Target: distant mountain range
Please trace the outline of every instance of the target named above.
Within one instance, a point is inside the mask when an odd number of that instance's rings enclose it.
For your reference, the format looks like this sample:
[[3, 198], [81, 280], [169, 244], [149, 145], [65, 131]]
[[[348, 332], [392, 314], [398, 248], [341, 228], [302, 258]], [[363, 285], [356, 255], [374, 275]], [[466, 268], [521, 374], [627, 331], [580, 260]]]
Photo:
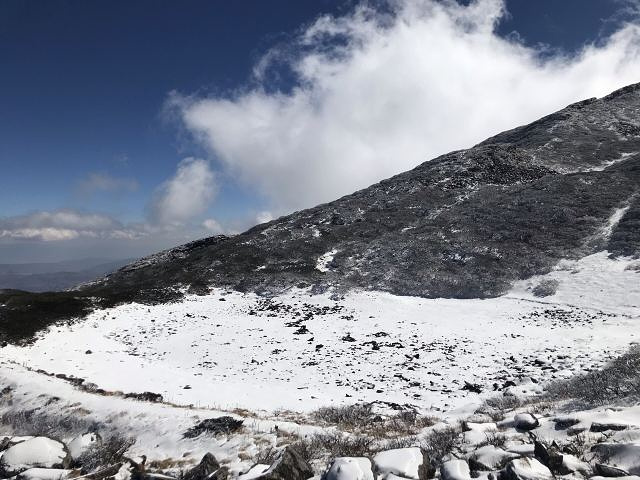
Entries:
[[530, 124], [497, 135], [472, 148], [453, 152], [423, 163], [416, 168], [329, 203], [295, 213], [255, 227], [239, 235], [211, 237], [156, 254], [126, 266], [104, 278], [70, 292], [43, 295], [6, 292], [0, 296], [0, 324], [20, 329], [35, 329], [58, 318], [82, 314], [94, 308], [130, 302], [165, 302], [178, 299], [186, 292], [201, 294], [215, 286], [270, 295], [295, 287], [310, 287], [313, 293], [333, 289], [337, 294], [355, 288], [426, 297], [483, 298], [505, 294], [514, 281], [547, 272], [563, 258], [579, 258], [606, 249], [612, 256], [640, 256], [640, 84], [633, 84], [602, 98], [582, 101]]
[[86, 259], [59, 262], [41, 263], [0, 264], [0, 289], [13, 289], [36, 292], [64, 290], [95, 279], [112, 272], [131, 262], [131, 259], [118, 260], [90, 258]]

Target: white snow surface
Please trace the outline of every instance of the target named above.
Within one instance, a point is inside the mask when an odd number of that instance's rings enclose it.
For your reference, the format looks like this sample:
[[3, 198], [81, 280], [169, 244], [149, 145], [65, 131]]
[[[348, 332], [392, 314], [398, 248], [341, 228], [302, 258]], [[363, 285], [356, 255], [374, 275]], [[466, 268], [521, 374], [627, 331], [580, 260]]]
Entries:
[[[268, 302], [258, 296], [216, 289], [206, 296], [188, 296], [182, 302], [152, 306], [132, 304], [94, 312], [85, 320], [48, 329], [32, 345], [0, 347], [0, 385], [12, 386], [13, 405], [0, 408], [18, 410], [41, 408], [46, 398], [58, 398], [47, 407], [52, 414], [75, 415], [90, 422], [105, 422], [117, 429], [134, 432], [138, 440], [129, 454], [146, 454], [151, 459], [182, 458], [195, 464], [209, 451], [235, 475], [246, 473], [252, 464], [247, 458], [277, 441], [277, 431], [306, 435], [326, 429], [308, 424], [285, 411], [306, 412], [321, 406], [369, 401], [384, 401], [415, 405], [425, 413], [434, 413], [450, 419], [465, 418], [507, 378], [515, 380], [514, 393], [535, 391], [547, 380], [579, 373], [602, 364], [637, 341], [640, 312], [640, 274], [637, 259], [609, 259], [606, 251], [577, 261], [564, 261], [549, 274], [517, 283], [511, 292], [499, 298], [480, 300], [429, 299], [395, 296], [388, 293], [355, 291], [336, 301], [331, 294], [311, 296], [309, 290], [293, 290]], [[184, 439], [182, 433], [203, 419], [226, 415], [244, 419], [246, 431], [229, 437]], [[575, 414], [577, 423], [568, 430], [587, 431], [593, 422], [640, 426], [640, 406], [621, 410], [600, 408]], [[54, 374], [74, 375], [107, 390], [107, 396], [81, 391]], [[112, 392], [146, 392], [162, 393], [165, 403], [134, 401]], [[531, 291], [538, 282], [551, 279], [560, 282], [556, 294], [537, 299]], [[551, 418], [541, 418], [536, 433], [547, 440], [569, 433], [557, 431]], [[475, 426], [465, 435], [480, 442], [496, 427], [494, 423]], [[511, 437], [504, 449], [508, 452], [531, 453], [532, 446]], [[482, 394], [462, 390], [465, 381], [482, 386]], [[245, 418], [233, 408], [249, 409], [256, 415]]]
[[79, 435], [72, 439], [67, 445], [69, 453], [74, 460], [78, 459], [86, 450], [94, 445], [96, 445], [99, 440], [98, 435], [94, 433], [87, 433], [85, 434]]
[[58, 469], [38, 468], [31, 468], [19, 474], [18, 480], [63, 480], [69, 477], [72, 472], [71, 470]]
[[2, 452], [0, 456], [0, 464], [4, 470], [11, 472], [18, 473], [33, 467], [51, 468], [57, 465], [61, 465], [67, 456], [64, 445], [58, 441], [43, 437], [36, 437], [17, 444]]
[[316, 264], [316, 269], [322, 272], [329, 272], [329, 266], [338, 252], [337, 248], [333, 250], [329, 251], [318, 257]]
[[418, 470], [423, 461], [423, 456], [420, 448], [414, 447], [403, 448], [384, 451], [379, 453], [374, 456], [373, 460], [375, 467], [376, 474], [384, 476], [390, 474], [394, 474], [409, 479], [418, 479]]
[[371, 463], [370, 459], [363, 457], [339, 457], [333, 460], [324, 477], [325, 480], [374, 480]]
[[452, 459], [443, 463], [441, 467], [441, 478], [444, 480], [469, 480], [471, 479], [469, 466], [466, 461], [458, 459]]
[[[0, 375], [12, 364], [80, 377], [109, 391], [161, 393], [168, 402], [199, 408], [308, 411], [323, 405], [377, 400], [414, 404], [426, 409], [450, 410], [478, 404], [482, 396], [462, 389], [465, 381], [482, 385], [488, 395], [509, 374], [525, 388], [537, 388], [546, 380], [571, 375], [599, 365], [637, 341], [640, 312], [640, 273], [626, 268], [633, 260], [609, 260], [605, 251], [577, 262], [566, 262], [549, 275], [518, 283], [512, 292], [500, 298], [481, 300], [431, 299], [401, 297], [379, 292], [354, 292], [335, 302], [329, 294], [312, 296], [307, 290], [294, 290], [273, 300], [284, 310], [259, 309], [264, 300], [254, 295], [216, 290], [206, 296], [190, 296], [180, 302], [153, 306], [131, 304], [94, 312], [86, 320], [50, 329], [29, 347], [7, 346], [0, 349]], [[537, 299], [529, 292], [533, 285], [545, 278], [557, 279], [561, 284], [556, 295]], [[312, 319], [300, 321], [307, 311], [314, 313]]]

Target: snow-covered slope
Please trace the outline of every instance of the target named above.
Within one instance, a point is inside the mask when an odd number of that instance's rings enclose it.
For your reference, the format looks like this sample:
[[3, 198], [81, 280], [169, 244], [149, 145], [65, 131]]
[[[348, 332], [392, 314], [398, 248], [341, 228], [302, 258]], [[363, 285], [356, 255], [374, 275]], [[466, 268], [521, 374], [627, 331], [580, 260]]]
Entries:
[[[499, 298], [480, 300], [426, 299], [371, 292], [353, 292], [335, 301], [330, 294], [312, 295], [302, 288], [269, 300], [252, 295], [216, 290], [205, 296], [189, 295], [180, 302], [153, 306], [132, 304], [94, 312], [84, 321], [52, 328], [30, 347], [4, 346], [1, 364], [13, 363], [55, 374], [75, 375], [108, 391], [160, 393], [166, 401], [199, 407], [272, 411], [281, 408], [304, 411], [328, 404], [381, 400], [447, 410], [478, 402], [478, 395], [464, 388], [466, 383], [479, 385], [486, 394], [524, 381], [529, 389], [538, 383], [590, 369], [625, 349], [640, 336], [640, 274], [634, 268], [638, 261], [608, 258], [605, 252], [571, 263], [566, 262], [548, 276], [522, 282], [509, 294]], [[558, 280], [557, 293], [540, 299], [531, 293], [532, 286], [546, 279]]]

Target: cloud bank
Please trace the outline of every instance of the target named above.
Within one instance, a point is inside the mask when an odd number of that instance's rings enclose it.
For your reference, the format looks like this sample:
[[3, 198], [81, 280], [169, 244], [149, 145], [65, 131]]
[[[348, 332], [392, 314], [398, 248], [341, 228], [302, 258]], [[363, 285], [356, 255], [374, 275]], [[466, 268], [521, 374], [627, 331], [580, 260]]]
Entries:
[[[202, 143], [225, 174], [266, 197], [269, 209], [280, 212], [306, 207], [339, 197], [452, 150], [469, 147], [496, 133], [534, 120], [577, 100], [606, 94], [624, 85], [640, 81], [640, 25], [623, 23], [613, 34], [573, 56], [551, 53], [524, 45], [516, 38], [502, 38], [495, 33], [496, 25], [507, 13], [501, 0], [478, 0], [465, 7], [453, 1], [397, 0], [378, 10], [362, 5], [343, 17], [322, 16], [300, 33], [291, 47], [272, 49], [256, 66], [252, 86], [228, 96], [207, 97], [172, 95], [169, 101], [188, 130]], [[274, 70], [289, 68], [296, 80], [294, 88], [284, 91], [272, 91], [270, 79]]]
[[50, 212], [46, 211], [36, 212], [26, 215], [7, 218], [0, 218], [0, 239], [26, 240], [47, 242], [85, 238], [134, 239], [144, 236], [144, 232], [137, 228], [126, 227], [116, 220], [106, 215], [94, 213], [87, 213], [69, 209], [63, 209]]

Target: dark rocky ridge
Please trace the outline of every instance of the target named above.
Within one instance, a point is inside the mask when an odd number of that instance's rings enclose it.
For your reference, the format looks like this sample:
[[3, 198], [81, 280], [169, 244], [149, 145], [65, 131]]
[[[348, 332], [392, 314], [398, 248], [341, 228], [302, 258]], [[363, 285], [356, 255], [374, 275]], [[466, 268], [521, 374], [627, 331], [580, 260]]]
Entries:
[[[130, 301], [161, 302], [181, 297], [178, 289], [183, 286], [196, 293], [206, 292], [210, 285], [273, 295], [293, 286], [313, 286], [316, 292], [328, 287], [377, 289], [404, 295], [463, 298], [496, 296], [506, 291], [515, 280], [546, 272], [562, 258], [578, 258], [607, 248], [613, 255], [639, 255], [640, 247], [640, 83], [623, 88], [603, 98], [581, 101], [531, 124], [499, 134], [470, 149], [450, 153], [338, 200], [279, 218], [232, 237], [219, 236], [203, 239], [141, 260], [77, 291], [39, 296], [12, 291], [0, 296], [0, 332], [10, 337], [5, 326], [35, 318], [34, 311], [46, 312], [65, 298], [83, 304], [83, 310]], [[610, 235], [601, 233], [614, 212], [622, 207], [629, 207]], [[337, 251], [324, 273], [316, 268], [318, 258], [331, 250]]]

